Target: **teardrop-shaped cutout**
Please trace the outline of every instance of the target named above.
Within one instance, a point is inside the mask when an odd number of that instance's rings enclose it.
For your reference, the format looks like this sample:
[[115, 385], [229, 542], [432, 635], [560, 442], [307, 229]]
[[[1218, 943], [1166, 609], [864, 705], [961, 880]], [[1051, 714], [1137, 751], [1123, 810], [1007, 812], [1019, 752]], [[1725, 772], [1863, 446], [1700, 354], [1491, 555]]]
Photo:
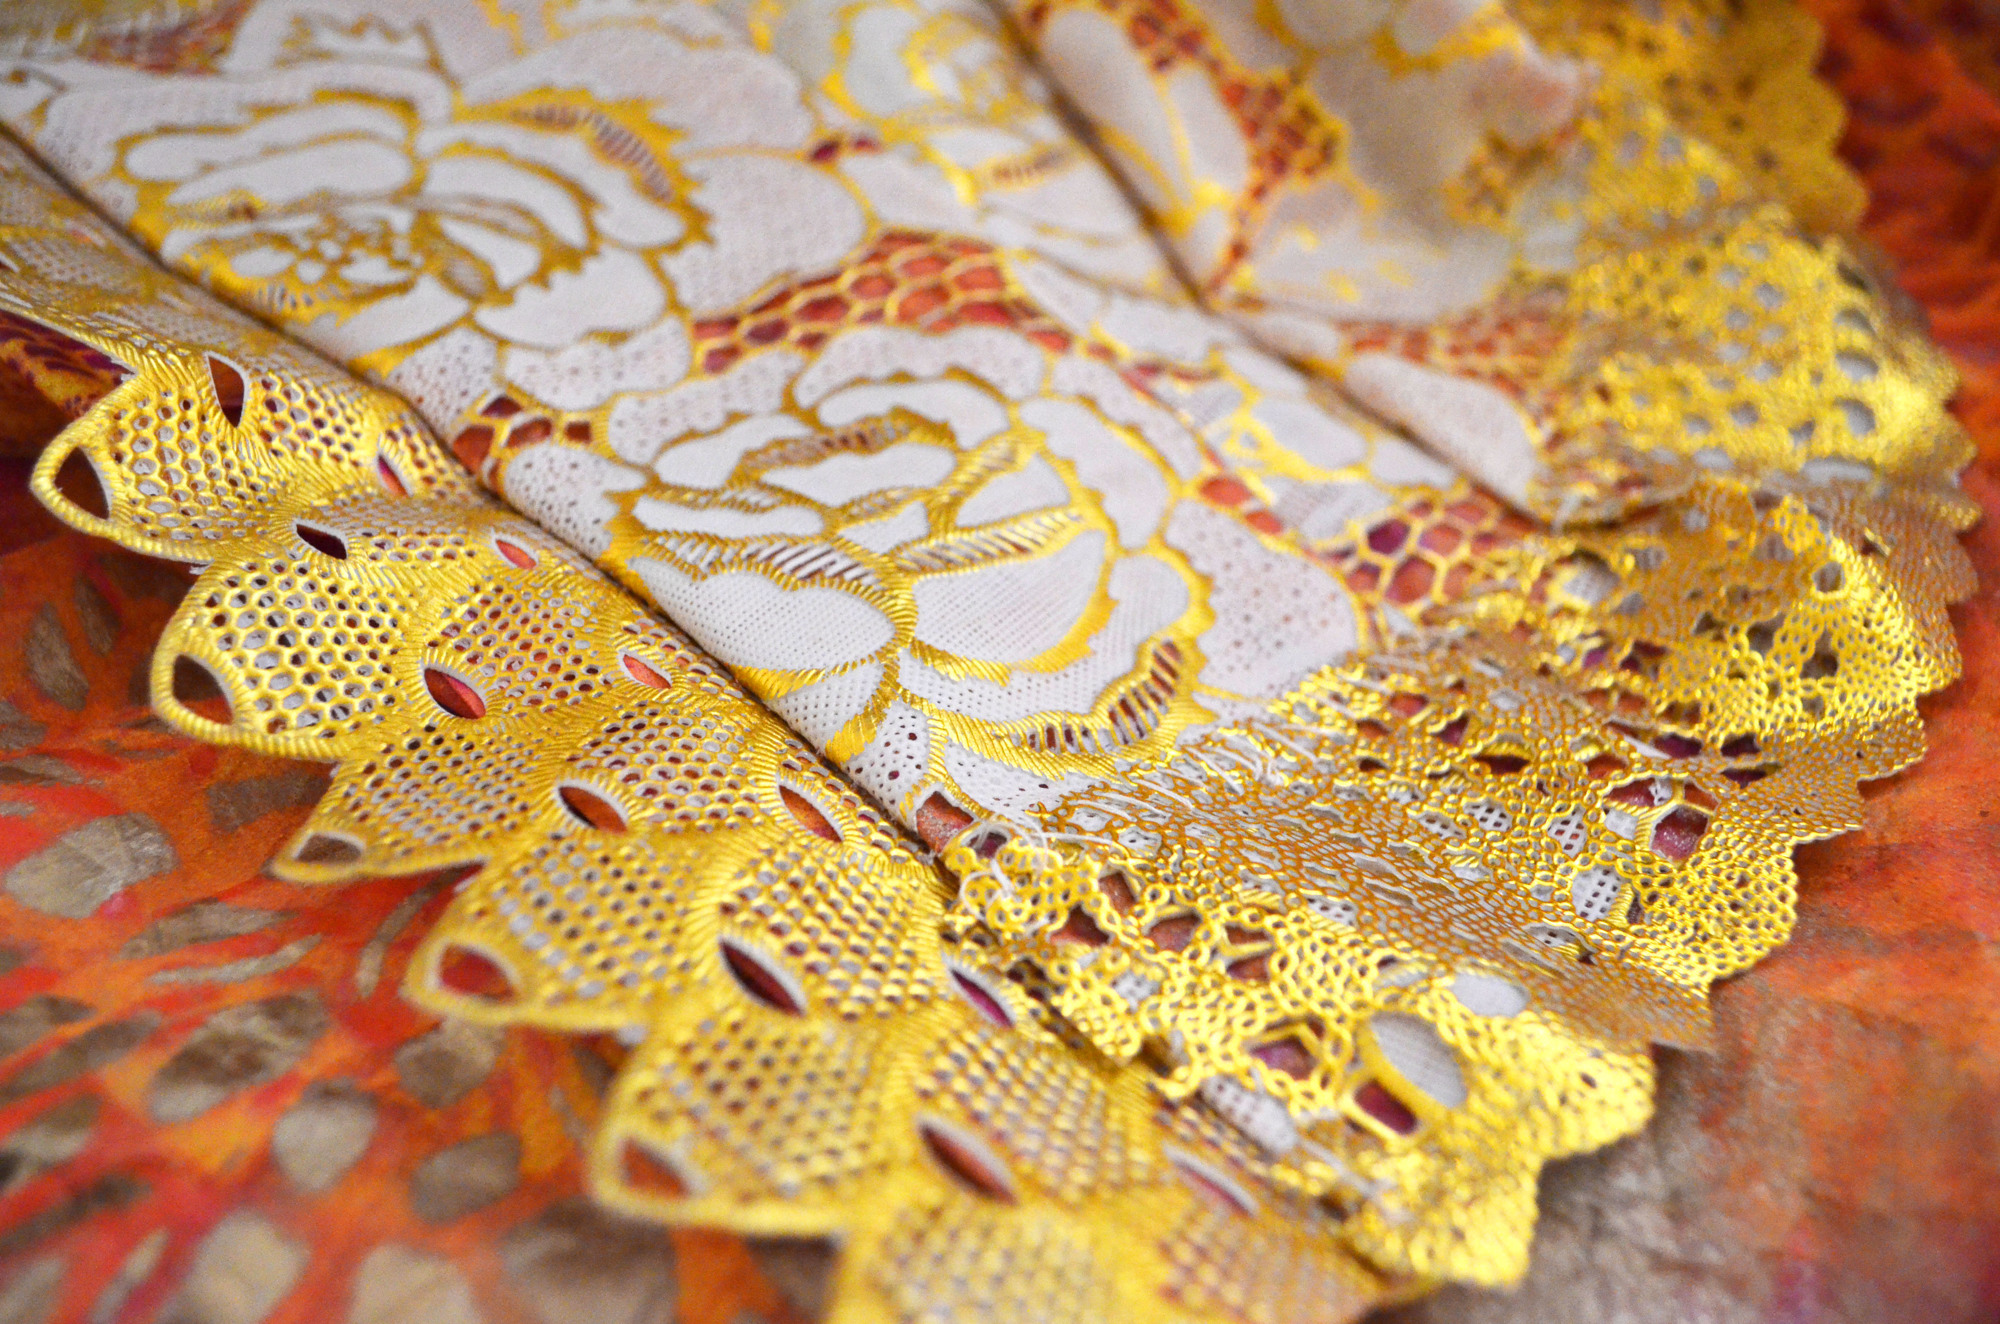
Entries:
[[394, 497], [407, 497], [409, 488], [395, 468], [386, 457], [378, 456], [376, 468], [378, 479], [385, 490]]
[[986, 981], [971, 973], [952, 966], [951, 973], [957, 989], [981, 1015], [1001, 1029], [1013, 1029], [1014, 1022], [1005, 1002]]
[[493, 544], [496, 551], [509, 563], [520, 568], [531, 568], [537, 564], [537, 557], [531, 552], [514, 542], [497, 537]]
[[837, 844], [842, 840], [840, 832], [821, 810], [803, 795], [790, 787], [781, 785], [779, 790], [782, 803], [796, 821], [813, 835]]
[[423, 669], [423, 678], [427, 691], [441, 709], [463, 719], [477, 719], [485, 716], [487, 709], [485, 701], [478, 691], [462, 679], [437, 667], [427, 666]]
[[518, 995], [514, 983], [503, 966], [487, 954], [474, 949], [454, 944], [443, 952], [437, 965], [437, 983], [448, 991], [490, 1002], [503, 1003], [515, 1001]]
[[621, 1144], [619, 1154], [619, 1171], [624, 1184], [642, 1193], [668, 1199], [678, 1199], [687, 1195], [690, 1188], [687, 1180], [672, 1162], [649, 1146], [627, 1138]]
[[360, 861], [364, 853], [361, 843], [343, 835], [321, 832], [315, 832], [304, 839], [292, 854], [294, 860], [303, 864], [326, 865], [350, 865]]
[[226, 693], [213, 671], [198, 659], [183, 654], [176, 657], [171, 670], [170, 691], [174, 700], [183, 708], [215, 721], [229, 723], [235, 718]]
[[98, 519], [108, 518], [109, 506], [107, 491], [95, 465], [84, 451], [79, 448], [71, 451], [59, 465], [54, 481], [57, 489], [73, 506]]
[[244, 408], [246, 388], [243, 375], [235, 366], [216, 356], [210, 354], [206, 360], [211, 380], [220, 409], [232, 427], [240, 426]]
[[934, 1118], [921, 1118], [918, 1123], [919, 1132], [934, 1159], [966, 1188], [984, 1197], [1008, 1204], [1019, 1202], [1013, 1183], [1005, 1166], [987, 1145], [967, 1131]]
[[303, 521], [296, 521], [295, 533], [306, 545], [323, 554], [339, 560], [347, 560], [348, 552], [346, 540], [335, 531]]
[[557, 794], [562, 805], [573, 817], [586, 826], [605, 832], [624, 833], [629, 829], [625, 817], [613, 803], [592, 788], [572, 783], [565, 783], [557, 787]]
[[728, 969], [747, 994], [765, 1006], [788, 1015], [802, 1016], [806, 1000], [803, 990], [791, 974], [762, 953], [725, 935], [720, 941], [721, 954]]
[[633, 679], [639, 683], [655, 689], [671, 689], [671, 683], [667, 677], [646, 662], [630, 654], [621, 654], [620, 660], [623, 670]]

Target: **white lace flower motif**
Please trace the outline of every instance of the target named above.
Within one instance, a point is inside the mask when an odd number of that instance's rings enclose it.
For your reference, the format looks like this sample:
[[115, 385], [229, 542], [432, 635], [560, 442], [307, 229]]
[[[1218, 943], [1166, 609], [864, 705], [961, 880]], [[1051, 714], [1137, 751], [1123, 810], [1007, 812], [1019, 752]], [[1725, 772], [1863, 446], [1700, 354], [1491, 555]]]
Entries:
[[1175, 426], [1164, 417], [1138, 419], [1145, 406], [1109, 368], [1079, 356], [1050, 356], [1017, 332], [978, 326], [940, 336], [867, 325], [843, 334], [757, 411], [666, 447], [644, 487], [626, 497], [629, 565], [657, 603], [884, 801], [899, 808], [942, 772], [982, 809], [1015, 812], [1053, 788], [1064, 757], [1107, 753], [1156, 729], [1185, 644], [1206, 620], [1204, 586], [1163, 535], [1184, 475], [1139, 429]]
[[[495, 370], [559, 408], [588, 409], [621, 389], [669, 386], [688, 371], [687, 318], [739, 301], [769, 281], [836, 262], [864, 235], [859, 205], [838, 178], [800, 158], [814, 131], [795, 78], [768, 57], [736, 45], [698, 44], [652, 25], [605, 23], [470, 69], [435, 36], [449, 0], [416, 0], [395, 32], [349, 33], [303, 12], [304, 0], [261, 5], [234, 44], [231, 78], [206, 80], [204, 128], [158, 130], [156, 119], [130, 136], [114, 168], [137, 201], [131, 223], [170, 261], [198, 269], [218, 288], [293, 325], [320, 350], [411, 387], [449, 377], [449, 384], [410, 394], [439, 427], [468, 404], [451, 386], [491, 381]], [[99, 88], [92, 112], [135, 116], [141, 98]], [[810, 232], [779, 233], [771, 215], [816, 217]], [[153, 81], [163, 98], [194, 95], [175, 77]], [[289, 25], [288, 40], [265, 40], [261, 29]]]

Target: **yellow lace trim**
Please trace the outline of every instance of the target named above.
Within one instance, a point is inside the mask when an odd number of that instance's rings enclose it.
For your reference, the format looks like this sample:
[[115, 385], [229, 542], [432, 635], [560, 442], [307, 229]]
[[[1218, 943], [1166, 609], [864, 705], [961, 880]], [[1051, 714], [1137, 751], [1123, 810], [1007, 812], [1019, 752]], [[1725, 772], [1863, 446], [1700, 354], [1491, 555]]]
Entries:
[[[1596, 160], [1587, 208], [1602, 239], [1584, 246], [1590, 261], [1560, 284], [1560, 302], [1543, 306], [1533, 294], [1517, 296], [1554, 341], [1550, 354], [1507, 384], [1539, 427], [1546, 466], [1533, 504], [1559, 523], [1607, 517], [1677, 493], [1705, 472], [1800, 476], [1809, 482], [1877, 477], [1932, 490], [1962, 528], [1977, 512], [1956, 490], [1956, 474], [1972, 457], [1971, 443], [1946, 411], [1957, 373], [1919, 329], [1906, 325], [1841, 240], [1803, 235], [1782, 207], [1757, 202], [1757, 193], [1723, 156], [1678, 132], [1652, 105], [1624, 101], [1616, 112], [1592, 117], [1583, 129]], [[1455, 366], [1449, 353], [1425, 358], [1447, 368]]]
[[1051, 981], [1053, 1005], [1110, 1055], [1151, 1057], [1170, 1096], [1199, 1091], [1279, 1156], [1281, 1179], [1354, 1208], [1349, 1232], [1369, 1257], [1424, 1274], [1503, 1282], [1524, 1265], [1539, 1161], [1599, 1145], [1638, 1126], [1650, 1111], [1650, 1040], [1699, 1045], [1706, 1033], [1705, 986], [1781, 944], [1793, 923], [1792, 845], [1859, 827], [1858, 779], [1895, 770], [1922, 750], [1915, 698], [1957, 674], [1944, 603], [1970, 590], [1968, 566], [1938, 524], [1906, 506], [1845, 493], [1803, 501], [1716, 482], [1671, 517], [1584, 538], [1538, 540], [1511, 554], [1518, 575], [1463, 612], [1481, 631], [1450, 642], [1387, 649], [1321, 675], [1257, 721], [1208, 735], [1123, 788], [1068, 796], [1029, 834], [994, 848], [974, 834], [945, 855], [962, 884], [958, 912], [991, 928], [999, 962], [1032, 961]]
[[[1678, 494], [1705, 472], [1886, 478], [1935, 488], [1942, 499], [1972, 451], [1944, 406], [1956, 385], [1953, 370], [1917, 329], [1902, 325], [1870, 275], [1833, 233], [1859, 218], [1861, 190], [1833, 153], [1841, 119], [1838, 100], [1813, 77], [1818, 25], [1787, 0], [1676, 0], [1649, 8], [1590, 0], [1544, 0], [1470, 19], [1419, 63], [1389, 48], [1338, 56], [1403, 72], [1480, 58], [1523, 43], [1589, 63], [1593, 82], [1570, 126], [1513, 147], [1494, 134], [1438, 192], [1435, 218], [1417, 204], [1381, 198], [1344, 173], [1355, 127], [1315, 99], [1306, 70], [1327, 56], [1270, 4], [1223, 27], [1185, 0], [1013, 0], [1024, 29], [1037, 44], [1060, 15], [1074, 10], [1110, 18], [1149, 70], [1150, 92], [1163, 108], [1177, 105], [1170, 79], [1206, 82], [1246, 158], [1246, 180], [1231, 192], [1202, 175], [1190, 215], [1157, 201], [1152, 208], [1169, 237], [1183, 238], [1199, 219], [1221, 226], [1205, 260], [1181, 245], [1206, 296], [1331, 381], [1345, 379], [1357, 355], [1383, 351], [1489, 388], [1518, 411], [1540, 470], [1507, 494], [1556, 524], [1611, 518]], [[1282, 201], [1344, 179], [1358, 211], [1402, 218], [1418, 237], [1445, 214], [1514, 242], [1524, 208], [1543, 211], [1541, 245], [1574, 228], [1573, 250], [1561, 264], [1525, 261], [1470, 307], [1432, 320], [1361, 320], [1352, 293], [1330, 276], [1316, 289], [1252, 250]], [[1069, 88], [1146, 197], [1145, 178], [1179, 169], [1113, 132], [1093, 84]], [[1345, 212], [1321, 222], [1310, 209], [1285, 224], [1304, 248], [1342, 241]], [[1479, 460], [1414, 418], [1398, 418], [1470, 468]], [[1454, 405], [1436, 404], [1430, 422], [1447, 431]], [[1504, 449], [1513, 439], [1496, 433], [1480, 445]], [[1317, 334], [1298, 340], [1297, 327], [1318, 321]]]
[[[131, 371], [47, 448], [32, 477], [36, 496], [74, 527], [203, 568], [161, 641], [152, 675], [155, 707], [177, 727], [214, 742], [339, 764], [330, 791], [272, 868], [286, 879], [321, 882], [475, 864], [413, 961], [407, 992], [432, 1009], [487, 1022], [613, 1033], [634, 1041], [592, 1155], [593, 1190], [608, 1203], [660, 1220], [842, 1239], [832, 1318], [858, 1324], [937, 1308], [958, 1317], [1344, 1321], [1412, 1285], [1385, 1278], [1346, 1249], [1337, 1212], [1272, 1184], [1261, 1155], [1213, 1116], [1155, 1102], [1138, 1067], [1116, 1065], [1079, 1046], [977, 950], [941, 940], [945, 880], [775, 719], [630, 597], [537, 528], [481, 496], [399, 402], [344, 376], [136, 259], [76, 206], [49, 192], [50, 224], [0, 229], [0, 307], [90, 346]], [[57, 476], [75, 456], [91, 465], [108, 509], [97, 516], [64, 495]], [[217, 682], [228, 713], [176, 692], [193, 666]]]
[[[945, 853], [963, 884], [955, 914], [993, 932], [998, 962], [1030, 961], [1049, 982], [1051, 1003], [1107, 1054], [1152, 1061], [1169, 1096], [1200, 1095], [1264, 1138], [1284, 1180], [1355, 1209], [1351, 1231], [1370, 1258], [1427, 1275], [1506, 1281], [1525, 1264], [1534, 1186], [1519, 1174], [1637, 1128], [1651, 1109], [1648, 1041], [1702, 1042], [1707, 983], [1755, 963], [1788, 936], [1795, 916], [1791, 846], [1860, 826], [1859, 781], [1897, 771], [1922, 755], [1917, 698], [1955, 680], [1959, 663], [1946, 606], [1973, 591], [1957, 505], [1923, 491], [1847, 482], [1800, 490], [1711, 477], [1675, 505], [1609, 529], [1512, 536], [1465, 490], [1416, 497], [1346, 544], [1320, 547], [1371, 610], [1379, 650], [1320, 675], [1258, 720], [1212, 733], [1121, 785], [1066, 797], [1027, 835], [975, 828]], [[1442, 1097], [1369, 1045], [1380, 1016], [1414, 1016], [1438, 1036], [1421, 1051], [1447, 1083]], [[1382, 1089], [1407, 1130], [1383, 1123]], [[1419, 624], [1439, 643], [1397, 643]], [[1421, 565], [1421, 592], [1402, 577]]]
[[[1650, 1108], [1649, 1040], [1700, 1041], [1706, 984], [1781, 942], [1791, 923], [1790, 845], [1857, 822], [1856, 781], [1906, 764], [1922, 745], [1913, 699], [1956, 673], [1944, 603], [1970, 589], [1951, 531], [1971, 516], [1949, 480], [1967, 449], [1943, 411], [1949, 368], [1889, 314], [1836, 242], [1806, 237], [1759, 198], [1767, 185], [1837, 216], [1841, 190], [1810, 150], [1762, 158], [1740, 129], [1684, 88], [1694, 57], [1643, 50], [1687, 10], [1647, 23], [1537, 17], [1536, 31], [1609, 70], [1583, 132], [1595, 150], [1590, 232], [1620, 238], [1563, 285], [1514, 288], [1482, 325], [1438, 328], [1408, 356], [1509, 385], [1556, 440], [1542, 504], [1569, 518], [1672, 495], [1678, 504], [1612, 530], [1466, 540], [1426, 557], [1422, 592], [1394, 591], [1408, 556], [1375, 551], [1362, 529], [1307, 552], [1365, 567], [1378, 652], [1318, 675], [1259, 719], [1212, 732], [1114, 786], [1065, 798], [1027, 834], [975, 824], [945, 854], [963, 886], [954, 907], [944, 878], [752, 700], [588, 566], [482, 498], [404, 410], [134, 262], [80, 221], [32, 236], [92, 257], [81, 279], [0, 273], [0, 300], [133, 368], [42, 460], [36, 491], [69, 521], [140, 550], [208, 564], [162, 647], [154, 684], [163, 713], [204, 737], [341, 764], [328, 797], [276, 868], [316, 880], [478, 863], [414, 968], [413, 995], [473, 1018], [637, 1036], [592, 1161], [603, 1198], [655, 1217], [846, 1238], [837, 1317], [886, 1320], [928, 1303], [1022, 1317], [1339, 1319], [1423, 1277], [1505, 1281], [1523, 1267], [1539, 1164], [1633, 1130]], [[1765, 87], [1787, 88], [1811, 44], [1766, 5], [1742, 28], [1784, 55]], [[55, 471], [74, 452], [96, 467], [110, 512], [93, 518], [55, 490]], [[229, 720], [173, 697], [180, 659], [219, 681]], [[1400, 640], [1413, 624], [1444, 632], [1423, 647]]]
[[1689, 134], [1721, 152], [1761, 195], [1779, 202], [1808, 229], [1821, 234], [1850, 232], [1859, 223], [1866, 201], [1862, 185], [1836, 154], [1845, 111], [1838, 98], [1814, 73], [1823, 38], [1817, 20], [1791, 0], [1662, 0], [1646, 6], [1597, 0], [1517, 0], [1511, 7], [1540, 43], [1554, 51], [1584, 59], [1638, 85]]

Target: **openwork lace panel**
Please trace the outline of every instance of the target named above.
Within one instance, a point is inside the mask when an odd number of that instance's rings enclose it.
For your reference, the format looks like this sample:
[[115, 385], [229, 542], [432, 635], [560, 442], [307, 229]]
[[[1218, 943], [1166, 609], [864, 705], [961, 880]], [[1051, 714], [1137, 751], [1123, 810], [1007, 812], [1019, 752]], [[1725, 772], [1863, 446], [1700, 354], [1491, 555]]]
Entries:
[[[155, 704], [188, 731], [338, 766], [329, 795], [274, 868], [318, 882], [476, 862], [411, 977], [418, 1000], [474, 1019], [618, 1033], [635, 1043], [593, 1153], [602, 1198], [660, 1218], [844, 1238], [838, 1317], [1340, 1319], [1436, 1278], [1506, 1282], [1525, 1264], [1540, 1165], [1631, 1132], [1650, 1110], [1651, 1043], [1703, 1041], [1706, 986], [1781, 943], [1792, 920], [1791, 845], [1858, 824], [1857, 784], [1922, 752], [1915, 700], [1956, 673], [1946, 603], [1969, 592], [1948, 371], [1830, 232], [1854, 211], [1808, 67], [1813, 35], [1790, 10], [1284, 6], [1045, 5], [1011, 15], [1094, 134], [1081, 144], [987, 11], [936, 3], [545, 6], [264, 0], [153, 27], [73, 26], [22, 44], [0, 110], [19, 137], [162, 260], [296, 341], [161, 273], [10, 155], [0, 300], [21, 327], [125, 372], [42, 457], [36, 491], [77, 526], [205, 569], [159, 650]], [[95, 470], [101, 514], [57, 482], [76, 456]], [[227, 713], [174, 697], [190, 668], [217, 682]], [[64, 359], [16, 350], [54, 399]], [[1759, 77], [1702, 82], [1768, 48]]]

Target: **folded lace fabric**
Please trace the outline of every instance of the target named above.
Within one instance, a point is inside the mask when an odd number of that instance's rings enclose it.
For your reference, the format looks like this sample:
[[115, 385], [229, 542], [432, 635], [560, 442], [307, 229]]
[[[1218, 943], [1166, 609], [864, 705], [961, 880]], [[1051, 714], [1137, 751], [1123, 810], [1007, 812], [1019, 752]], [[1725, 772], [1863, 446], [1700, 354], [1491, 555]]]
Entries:
[[329, 793], [270, 870], [321, 885], [469, 864], [446, 911], [409, 961], [406, 992], [422, 1006], [469, 1021], [615, 1036], [630, 1046], [591, 1141], [590, 1180], [598, 1199], [638, 1216], [753, 1233], [838, 1237], [843, 1250], [830, 1313], [836, 1321], [1020, 1318], [1344, 1320], [1416, 1286], [1361, 1261], [1338, 1235], [1335, 1211], [1274, 1184], [1264, 1156], [1211, 1113], [1157, 1103], [1139, 1066], [1107, 1063], [973, 948], [941, 933], [946, 881], [783, 726], [672, 629], [534, 525], [483, 498], [405, 406], [151, 267], [10, 149], [0, 179], [0, 283], [9, 365], [54, 388], [94, 382], [79, 419], [41, 459], [35, 485], [47, 503], [83, 528], [200, 568], [153, 657], [154, 705], [184, 730], [213, 741], [339, 763]]
[[[1840, 219], [1817, 123], [1760, 172], [1703, 143], [1643, 25], [1585, 8], [1516, 19], [1497, 9], [1027, 6], [1014, 14], [1215, 313], [1196, 306], [1098, 158], [1068, 134], [988, 14], [956, 5], [572, 6], [497, 22], [475, 5], [266, 0], [133, 35], [88, 28], [26, 47], [0, 100], [13, 131], [170, 265], [405, 398], [495, 492], [648, 600], [943, 859], [957, 895], [767, 714], [541, 535], [480, 505], [399, 407], [44, 218], [54, 204], [24, 183], [11, 205], [6, 303], [131, 370], [43, 460], [39, 491], [71, 520], [152, 552], [214, 563], [208, 606], [177, 619], [155, 675], [162, 711], [201, 733], [343, 765], [282, 868], [322, 879], [484, 860], [430, 945], [418, 994], [471, 1015], [592, 1029], [649, 1027], [599, 1146], [599, 1186], [654, 1215], [854, 1237], [843, 1301], [863, 1303], [918, 1241], [937, 1266], [1057, 1210], [1037, 1253], [964, 1308], [1184, 1310], [1337, 1317], [1404, 1278], [1509, 1279], [1524, 1263], [1539, 1164], [1631, 1131], [1649, 1110], [1651, 1041], [1700, 1042], [1706, 985], [1781, 942], [1791, 918], [1790, 845], [1857, 824], [1856, 784], [1921, 752], [1914, 699], [1955, 672], [1945, 602], [1967, 591], [1946, 372], [1839, 249], [1788, 219], [1792, 196]], [[1186, 1197], [1263, 1238], [1218, 1286], [1218, 1229], [1174, 1234], [1121, 1272], [1110, 1243]], [[1099, 1099], [1153, 1166], [1083, 1173], [1063, 1091]], [[729, 1079], [741, 1035], [825, 1083], [794, 1095]], [[1412, 443], [1400, 427], [1515, 504], [1566, 518], [1633, 511], [1620, 525], [1541, 533]], [[222, 724], [172, 697], [175, 658], [205, 665], [231, 702]], [[54, 475], [73, 449], [97, 466], [103, 519], [59, 495]], [[250, 634], [312, 635], [328, 610], [362, 613], [329, 652], [289, 653]], [[281, 575], [269, 623], [229, 616]], [[965, 1025], [1010, 1046], [965, 1062]], [[621, 919], [619, 889], [657, 897]]]
[[1841, 245], [1809, 227], [1851, 224], [1859, 206], [1828, 157], [1838, 108], [1810, 74], [1817, 34], [1790, 4], [1629, 6], [1532, 0], [1512, 7], [1425, 0], [1255, 6], [1231, 0], [1195, 5], [1164, 0], [1035, 0], [1010, 7], [1202, 291], [1261, 340], [1318, 370], [1508, 499], [1559, 521], [1608, 516], [1680, 490], [1699, 471], [1893, 477], [1916, 486], [1945, 481], [1970, 455], [1942, 408], [1952, 377], [1940, 354], [1873, 295], [1871, 280]]

